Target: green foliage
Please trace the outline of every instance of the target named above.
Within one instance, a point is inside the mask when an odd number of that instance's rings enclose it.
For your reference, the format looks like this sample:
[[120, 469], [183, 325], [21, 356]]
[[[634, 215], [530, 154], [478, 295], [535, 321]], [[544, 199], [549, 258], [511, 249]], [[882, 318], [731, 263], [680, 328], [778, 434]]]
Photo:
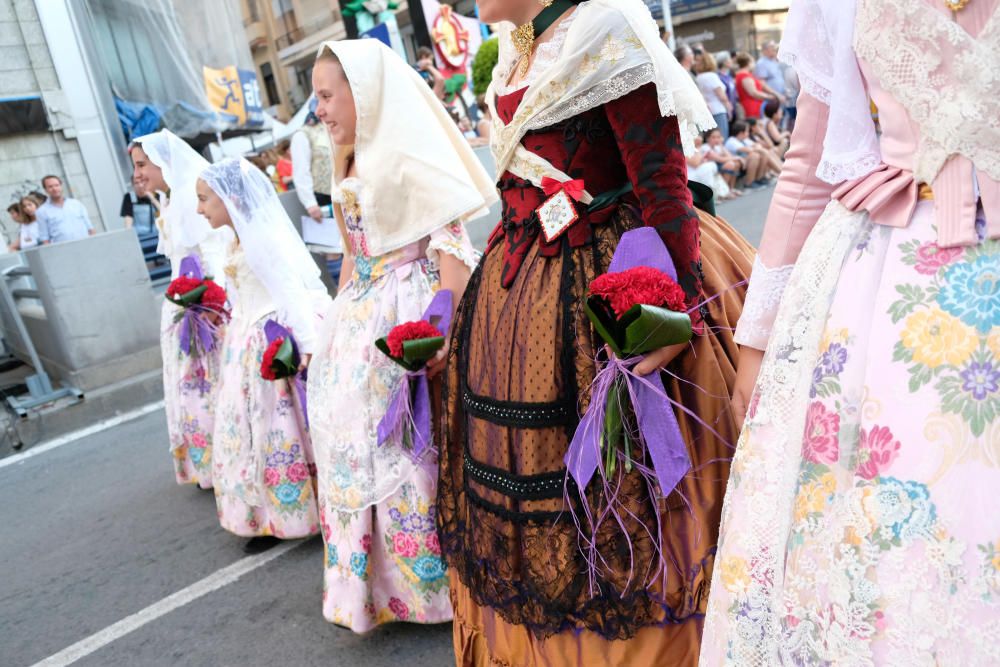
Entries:
[[477, 96], [485, 94], [492, 78], [492, 73], [498, 61], [498, 39], [494, 37], [482, 43], [472, 63], [473, 85], [473, 93]]

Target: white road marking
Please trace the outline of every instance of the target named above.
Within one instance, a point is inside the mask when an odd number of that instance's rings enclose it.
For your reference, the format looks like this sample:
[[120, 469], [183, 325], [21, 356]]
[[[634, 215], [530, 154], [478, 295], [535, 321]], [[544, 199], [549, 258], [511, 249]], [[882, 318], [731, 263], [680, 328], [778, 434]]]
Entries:
[[35, 664], [31, 667], [65, 667], [93, 653], [128, 634], [133, 632], [173, 611], [223, 587], [236, 581], [243, 576], [261, 567], [309, 541], [308, 539], [288, 542], [284, 542], [261, 554], [244, 558], [171, 595]]
[[163, 408], [165, 402], [161, 400], [102, 421], [84, 428], [32, 447], [25, 452], [0, 459], [0, 469], [20, 463], [35, 456], [51, 451], [85, 437], [107, 430], [151, 413]]

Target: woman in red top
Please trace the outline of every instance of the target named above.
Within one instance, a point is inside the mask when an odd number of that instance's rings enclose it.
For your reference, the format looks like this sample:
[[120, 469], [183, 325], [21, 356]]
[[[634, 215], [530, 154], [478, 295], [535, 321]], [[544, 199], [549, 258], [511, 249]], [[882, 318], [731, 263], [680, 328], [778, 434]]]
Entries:
[[285, 141], [279, 148], [280, 157], [276, 164], [278, 187], [278, 192], [287, 192], [292, 185], [293, 175], [292, 163], [290, 153], [290, 142]]
[[763, 103], [768, 100], [780, 100], [781, 96], [766, 84], [758, 79], [753, 73], [754, 59], [748, 53], [740, 53], [735, 57], [738, 68], [735, 77], [735, 83], [739, 100], [745, 112], [745, 118], [760, 118]]
[[[729, 225], [695, 209], [687, 181], [685, 146], [693, 151], [693, 134], [713, 123], [703, 97], [663, 44], [645, 5], [639, 0], [554, 0], [544, 10], [538, 0], [478, 0], [482, 21], [523, 23], [518, 42], [501, 33], [499, 64], [487, 96], [493, 120], [492, 143], [504, 212], [457, 311], [445, 375], [437, 510], [440, 545], [449, 565], [457, 665], [464, 666], [567, 667], [571, 665], [686, 667], [696, 664], [731, 448], [739, 433], [723, 396], [735, 377], [736, 350], [730, 327], [741, 308], [743, 289], [737, 286], [749, 271], [754, 251]], [[622, 234], [643, 225], [655, 229], [669, 250], [698, 333], [690, 345], [661, 348], [634, 368], [643, 375], [670, 368], [662, 377], [670, 395], [721, 433], [718, 438], [685, 413], [676, 413], [694, 467], [668, 497], [649, 491], [634, 470], [619, 475], [621, 496], [635, 500], [619, 530], [605, 530], [597, 540], [601, 570], [592, 582], [564, 491], [566, 450], [589, 400], [600, 343], [580, 305], [591, 279], [606, 272]], [[557, 181], [578, 180], [602, 205], [573, 204], [577, 218], [552, 232], [541, 224], [545, 177]]]

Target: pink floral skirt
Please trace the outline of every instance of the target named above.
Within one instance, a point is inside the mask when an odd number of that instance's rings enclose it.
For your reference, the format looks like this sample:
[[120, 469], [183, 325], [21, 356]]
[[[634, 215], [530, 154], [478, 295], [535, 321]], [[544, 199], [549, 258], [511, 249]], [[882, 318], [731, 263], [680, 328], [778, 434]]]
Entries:
[[437, 538], [433, 479], [423, 471], [418, 471], [392, 495], [382, 502], [358, 511], [335, 511], [322, 507], [325, 556], [323, 611], [326, 620], [361, 633], [387, 622], [440, 623], [452, 620], [447, 571]]
[[212, 489], [212, 438], [213, 434], [215, 393], [221, 354], [221, 345], [212, 353], [194, 358], [181, 351], [177, 327], [173, 320], [179, 308], [165, 299], [161, 312], [161, 351], [163, 366], [164, 400], [168, 432], [177, 484], [197, 484], [204, 489]]
[[[842, 233], [841, 252], [810, 238], [787, 288], [806, 291], [831, 270], [833, 293], [819, 293], [816, 310], [807, 301], [785, 308], [797, 295], [786, 291], [736, 458], [726, 502], [720, 551], [702, 654], [702, 664], [1000, 665], [1000, 643], [983, 639], [1000, 633], [1000, 516], [994, 510], [1000, 479], [1000, 242], [984, 240], [970, 247], [941, 249], [936, 245], [931, 202], [922, 202], [906, 229], [872, 225], [864, 214], [850, 214], [834, 203], [812, 234]], [[809, 312], [826, 313], [813, 329], [807, 321]], [[799, 436], [786, 430], [800, 423]]]
[[243, 537], [272, 536], [288, 539], [301, 538], [316, 534], [320, 530], [315, 495], [315, 469], [305, 417], [297, 391], [287, 380], [269, 381], [260, 377], [260, 365], [267, 343], [263, 330], [264, 318], [249, 326], [234, 320], [230, 325], [223, 348], [214, 437], [214, 464], [215, 490], [219, 520], [225, 530]]

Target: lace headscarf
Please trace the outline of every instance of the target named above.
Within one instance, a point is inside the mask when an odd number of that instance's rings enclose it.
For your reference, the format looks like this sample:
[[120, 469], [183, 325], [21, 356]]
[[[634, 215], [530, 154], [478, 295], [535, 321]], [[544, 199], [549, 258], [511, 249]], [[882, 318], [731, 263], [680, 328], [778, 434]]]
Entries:
[[[499, 25], [499, 60], [487, 98], [497, 130], [492, 133], [492, 144], [498, 174], [510, 169], [517, 156], [530, 162], [530, 157], [518, 149], [521, 140], [528, 131], [547, 127], [619, 98], [648, 83], [655, 83], [661, 115], [677, 117], [685, 153], [694, 152], [694, 135], [716, 125], [699, 90], [662, 41], [647, 7], [641, 0], [589, 0], [578, 5], [567, 32], [559, 57], [533, 76], [531, 85], [511, 122], [504, 126], [495, 108], [495, 97], [508, 77], [517, 57], [512, 38], [513, 26], [508, 23]], [[531, 164], [513, 172], [533, 181]]]
[[362, 190], [359, 197], [369, 252], [374, 256], [385, 254], [419, 240], [447, 224], [484, 214], [498, 198], [493, 182], [450, 116], [420, 76], [393, 51], [376, 39], [324, 42], [318, 55], [328, 50], [338, 58], [352, 90], [357, 112], [357, 121], [354, 159]]
[[214, 231], [205, 218], [197, 213], [198, 205], [195, 184], [199, 174], [209, 163], [188, 144], [169, 130], [161, 130], [136, 139], [135, 143], [140, 145], [152, 163], [161, 169], [164, 181], [170, 189], [168, 205], [164, 208], [163, 215], [171, 242], [177, 254], [182, 255], [197, 249]]
[[828, 125], [824, 140], [821, 161], [817, 168], [817, 177], [826, 182], [835, 184], [867, 175], [881, 164], [881, 153], [875, 127], [871, 117], [870, 103], [853, 45], [857, 0], [842, 0], [835, 2], [820, 0], [800, 0], [791, 6], [779, 54], [780, 59], [795, 69], [805, 92], [830, 107]]
[[224, 202], [251, 270], [268, 291], [275, 303], [279, 319], [293, 331], [297, 344], [303, 353], [312, 353], [317, 338], [315, 313], [316, 295], [326, 293], [318, 268], [284, 209], [269, 178], [244, 158], [230, 158], [205, 168], [199, 176]]

